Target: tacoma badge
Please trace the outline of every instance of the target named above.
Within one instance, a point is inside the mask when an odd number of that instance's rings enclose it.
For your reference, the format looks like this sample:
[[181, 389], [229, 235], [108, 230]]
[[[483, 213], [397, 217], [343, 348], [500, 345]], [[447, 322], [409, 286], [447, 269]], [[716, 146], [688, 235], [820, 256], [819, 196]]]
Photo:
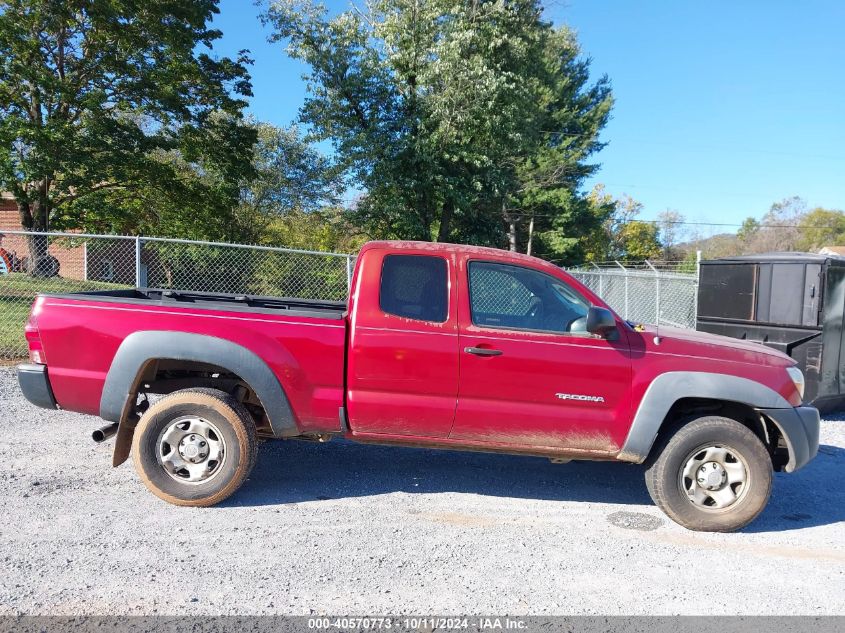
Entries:
[[605, 399], [600, 396], [583, 395], [579, 394], [556, 393], [556, 398], [563, 400], [571, 400], [592, 402], [599, 403], [604, 403]]

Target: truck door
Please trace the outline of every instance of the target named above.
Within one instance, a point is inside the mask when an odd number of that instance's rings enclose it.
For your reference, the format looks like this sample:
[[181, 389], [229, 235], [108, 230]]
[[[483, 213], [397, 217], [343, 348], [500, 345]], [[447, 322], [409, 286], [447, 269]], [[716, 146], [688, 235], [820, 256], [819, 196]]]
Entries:
[[448, 436], [454, 417], [458, 384], [458, 348], [455, 258], [449, 253], [403, 250], [399, 253], [382, 250], [368, 250], [359, 265], [350, 328], [347, 376], [347, 411], [351, 433], [438, 437]]
[[626, 336], [612, 342], [585, 332], [588, 300], [560, 278], [533, 268], [489, 261], [469, 261], [467, 267], [468, 293], [463, 293], [460, 309], [460, 384], [456, 418], [450, 437], [457, 440], [496, 442], [540, 448], [565, 448], [600, 451], [616, 451], [622, 443], [630, 421], [631, 360]]

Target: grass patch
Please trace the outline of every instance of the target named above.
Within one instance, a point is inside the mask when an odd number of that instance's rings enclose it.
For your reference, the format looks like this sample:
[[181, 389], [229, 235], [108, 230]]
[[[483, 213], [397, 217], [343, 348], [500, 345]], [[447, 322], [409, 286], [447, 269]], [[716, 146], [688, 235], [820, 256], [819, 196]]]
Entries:
[[23, 329], [29, 314], [32, 300], [28, 299], [7, 297], [0, 294], [0, 359], [13, 359], [25, 357], [28, 352]]
[[59, 294], [95, 290], [116, 290], [125, 288], [129, 286], [104, 282], [76, 280], [58, 277], [46, 279], [33, 277], [24, 273], [13, 273], [8, 275], [0, 276], [0, 302], [7, 297], [27, 297], [34, 298], [37, 293], [52, 294]]
[[46, 279], [33, 277], [23, 273], [13, 273], [8, 275], [0, 276], [0, 359], [17, 359], [26, 357], [28, 353], [23, 329], [29, 314], [32, 302], [38, 293], [61, 294], [95, 290], [115, 290], [128, 287], [123, 285], [100, 282], [56, 278]]

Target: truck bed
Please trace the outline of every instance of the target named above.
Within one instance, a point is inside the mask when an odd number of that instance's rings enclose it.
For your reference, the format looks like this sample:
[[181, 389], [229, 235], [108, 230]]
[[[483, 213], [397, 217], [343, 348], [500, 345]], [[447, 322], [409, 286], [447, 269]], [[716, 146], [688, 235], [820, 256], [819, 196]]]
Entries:
[[[39, 336], [49, 350], [47, 358], [52, 389], [57, 403], [63, 408], [99, 416], [106, 376], [121, 345], [127, 337], [139, 331], [196, 334], [229, 341], [257, 355], [272, 371], [284, 389], [299, 427], [305, 433], [339, 430], [338, 409], [343, 403], [343, 380], [347, 305], [343, 302], [142, 288], [120, 290], [40, 295], [35, 310]], [[165, 348], [160, 351], [166, 359], [169, 350]]]
[[254, 311], [258, 312], [281, 311], [292, 316], [313, 317], [329, 319], [343, 319], [346, 309], [346, 302], [284, 297], [273, 297], [252, 295], [202, 292], [151, 288], [137, 288], [133, 289], [106, 291], [89, 291], [63, 295], [50, 295], [54, 297], [69, 299], [88, 299], [103, 302], [127, 303], [132, 304], [189, 307], [229, 311]]

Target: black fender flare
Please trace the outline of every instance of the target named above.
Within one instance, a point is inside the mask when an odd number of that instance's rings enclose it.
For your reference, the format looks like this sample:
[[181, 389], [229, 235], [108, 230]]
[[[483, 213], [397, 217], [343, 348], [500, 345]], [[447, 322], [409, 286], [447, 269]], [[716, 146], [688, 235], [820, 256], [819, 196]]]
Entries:
[[157, 360], [177, 360], [206, 363], [219, 366], [241, 377], [255, 393], [266, 411], [274, 437], [291, 437], [299, 434], [295, 417], [282, 385], [265, 361], [252, 351], [231, 341], [217, 337], [192, 333], [169, 331], [138, 331], [127, 336], [118, 348], [106, 377], [100, 403], [100, 418], [119, 423], [113, 462], [115, 466], [125, 461], [129, 452], [127, 439], [131, 440], [134, 422], [129, 419], [143, 371], [149, 362]]
[[646, 460], [663, 423], [672, 406], [679, 400], [685, 398], [704, 398], [741, 403], [756, 409], [793, 409], [792, 405], [774, 390], [760, 383], [743, 377], [709, 372], [673, 371], [658, 375], [648, 387], [638, 407], [624, 444], [617, 458], [624, 461], [640, 463]]

